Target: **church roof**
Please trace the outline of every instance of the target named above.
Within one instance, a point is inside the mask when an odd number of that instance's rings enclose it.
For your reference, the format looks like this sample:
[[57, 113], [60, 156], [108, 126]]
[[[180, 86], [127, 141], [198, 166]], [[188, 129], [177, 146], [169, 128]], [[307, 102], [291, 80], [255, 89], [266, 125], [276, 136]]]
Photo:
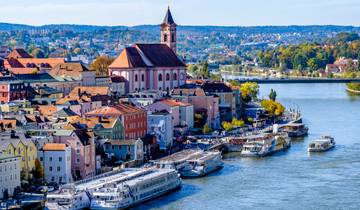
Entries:
[[110, 66], [110, 68], [134, 68], [157, 67], [185, 67], [185, 65], [176, 54], [176, 53], [165, 44], [137, 44], [132, 47], [125, 48], [121, 53], [119, 57], [115, 59], [115, 60]]
[[135, 47], [126, 47], [121, 53], [119, 57], [114, 60], [114, 62], [110, 65], [110, 69], [111, 67], [118, 68], [136, 68], [143, 67], [143, 68], [147, 67], [138, 51]]
[[174, 20], [173, 19], [170, 9], [170, 8], [169, 6], [165, 17], [162, 24], [167, 24], [169, 25], [176, 24]]

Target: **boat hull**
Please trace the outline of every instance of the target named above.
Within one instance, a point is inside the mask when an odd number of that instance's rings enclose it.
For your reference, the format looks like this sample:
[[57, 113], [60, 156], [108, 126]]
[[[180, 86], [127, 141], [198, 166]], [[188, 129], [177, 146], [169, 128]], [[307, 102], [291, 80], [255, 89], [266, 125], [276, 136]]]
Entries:
[[124, 206], [112, 206], [94, 205], [92, 202], [90, 209], [93, 210], [120, 210], [127, 209], [133, 207], [150, 200], [173, 192], [178, 190], [181, 189], [181, 181], [180, 183], [177, 187], [166, 190], [148, 197], [134, 202], [128, 205]]
[[331, 146], [327, 148], [308, 148], [308, 152], [319, 153], [328, 151], [334, 148], [336, 146], [334, 145]]

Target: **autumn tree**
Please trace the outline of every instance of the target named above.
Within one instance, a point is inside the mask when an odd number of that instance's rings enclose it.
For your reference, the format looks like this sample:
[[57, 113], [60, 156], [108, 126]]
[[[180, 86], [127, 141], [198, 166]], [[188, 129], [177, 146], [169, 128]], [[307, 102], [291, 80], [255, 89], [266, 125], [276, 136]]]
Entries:
[[281, 116], [282, 116], [285, 110], [285, 107], [281, 104], [275, 101], [271, 100], [262, 100], [261, 103], [261, 105], [270, 116], [274, 118]]
[[203, 134], [208, 134], [212, 132], [212, 130], [209, 126], [208, 124], [205, 124], [202, 130]]
[[242, 97], [245, 102], [250, 102], [252, 99], [253, 101], [257, 100], [257, 96], [259, 92], [259, 85], [255, 82], [247, 82], [242, 84], [241, 83], [240, 89]]
[[45, 56], [44, 52], [39, 48], [36, 48], [32, 50], [31, 55], [35, 58], [44, 58]]
[[90, 64], [90, 69], [97, 72], [96, 73], [97, 75], [101, 75], [105, 76], [109, 75], [108, 71], [108, 67], [111, 65], [114, 60], [115, 59], [107, 56], [99, 56], [94, 60], [92, 64]]
[[41, 182], [39, 183], [43, 182], [44, 176], [44, 169], [40, 161], [38, 160], [40, 159], [36, 159], [35, 162], [35, 168], [33, 172], [33, 177], [34, 175], [35, 182]]

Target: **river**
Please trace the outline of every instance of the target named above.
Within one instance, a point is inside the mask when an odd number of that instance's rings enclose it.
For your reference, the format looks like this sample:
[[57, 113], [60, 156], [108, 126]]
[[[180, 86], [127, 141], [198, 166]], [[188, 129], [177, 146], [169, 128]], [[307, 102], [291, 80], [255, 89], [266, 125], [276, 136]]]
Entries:
[[[156, 210], [161, 209], [172, 210], [234, 209], [360, 209], [360, 96], [351, 96], [346, 93], [344, 84], [272, 84], [270, 85], [260, 85], [261, 89], [260, 95], [265, 98], [272, 88], [277, 91], [278, 100], [288, 107], [300, 109], [305, 123], [309, 126], [309, 136], [295, 141], [288, 151], [274, 156], [256, 159], [242, 158], [235, 154], [229, 154], [224, 157], [225, 166], [222, 170], [200, 179], [184, 180], [182, 189], [170, 194], [146, 203], [133, 209], [147, 209]], [[332, 135], [338, 143], [335, 149], [323, 154], [308, 154], [307, 145], [313, 139], [324, 134]]]

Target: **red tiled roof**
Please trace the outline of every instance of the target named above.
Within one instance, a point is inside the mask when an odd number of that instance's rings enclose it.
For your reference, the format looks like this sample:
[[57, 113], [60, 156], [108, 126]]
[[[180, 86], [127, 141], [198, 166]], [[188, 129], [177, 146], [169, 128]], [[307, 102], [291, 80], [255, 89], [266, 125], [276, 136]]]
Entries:
[[185, 65], [173, 51], [167, 45], [163, 44], [137, 44], [132, 47], [125, 48], [121, 53], [110, 66], [110, 68], [135, 68], [156, 67], [185, 67]]
[[66, 149], [66, 145], [64, 144], [48, 143], [44, 145], [43, 148], [44, 151], [64, 151]]
[[16, 48], [18, 49], [14, 49], [7, 57], [8, 58], [12, 58], [16, 59], [21, 58], [34, 58], [29, 54], [25, 51], [25, 50], [21, 48]]

